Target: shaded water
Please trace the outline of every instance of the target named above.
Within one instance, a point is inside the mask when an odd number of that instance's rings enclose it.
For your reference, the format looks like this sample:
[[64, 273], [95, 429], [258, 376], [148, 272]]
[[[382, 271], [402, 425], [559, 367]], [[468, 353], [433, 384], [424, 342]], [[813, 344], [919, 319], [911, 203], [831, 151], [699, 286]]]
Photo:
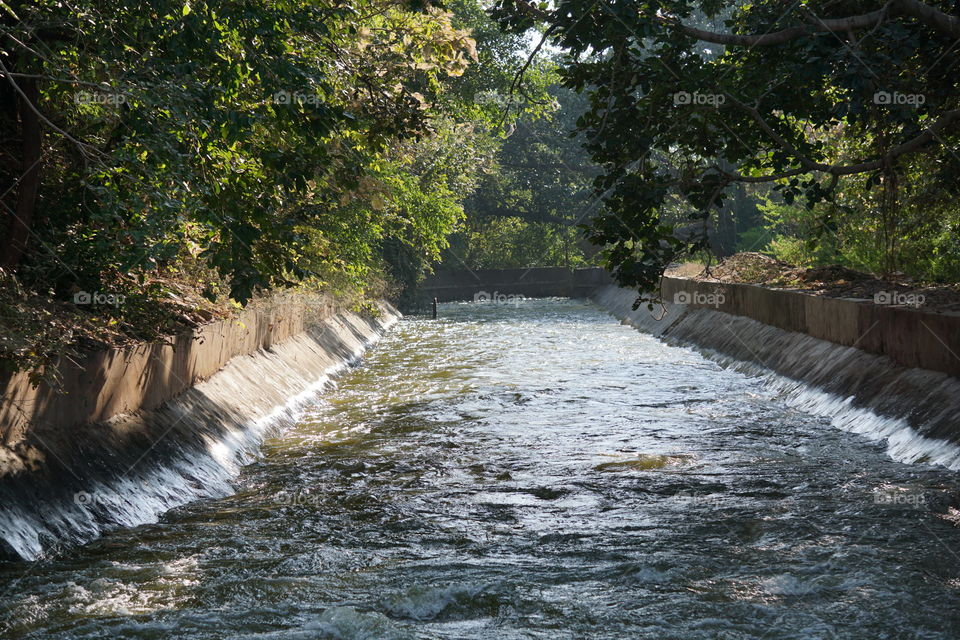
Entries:
[[266, 638], [960, 638], [960, 533], [942, 513], [957, 485], [956, 474], [939, 467], [894, 463], [880, 444], [830, 426], [829, 420], [793, 410], [760, 380], [723, 368], [691, 351], [665, 345], [618, 323], [584, 302], [552, 300], [508, 305], [441, 305], [441, 320], [405, 320], [293, 429], [266, 443], [262, 459], [242, 470], [233, 497], [199, 502], [169, 513], [160, 523], [120, 532], [46, 561], [0, 566], [0, 629], [5, 637]]

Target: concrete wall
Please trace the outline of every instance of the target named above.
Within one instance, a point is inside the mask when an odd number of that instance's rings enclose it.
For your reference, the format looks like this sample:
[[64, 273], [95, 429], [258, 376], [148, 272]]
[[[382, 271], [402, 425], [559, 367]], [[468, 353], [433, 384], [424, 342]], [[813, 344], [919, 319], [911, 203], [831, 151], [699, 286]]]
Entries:
[[564, 267], [534, 267], [516, 269], [438, 270], [426, 278], [418, 288], [418, 299], [421, 304], [436, 297], [440, 302], [455, 301], [470, 301], [483, 294], [520, 295], [533, 298], [544, 297], [586, 297], [598, 287], [613, 283], [608, 272], [600, 268], [568, 269]]
[[[0, 557], [36, 558], [51, 546], [88, 540], [111, 528], [152, 522], [167, 510], [194, 499], [225, 494], [240, 462], [255, 454], [267, 430], [295, 417], [288, 411], [299, 395], [319, 390], [329, 376], [357, 356], [399, 318], [396, 310], [384, 303], [376, 315], [364, 316], [335, 307], [330, 300], [308, 301], [294, 299], [246, 311], [238, 318], [211, 323], [166, 344], [139, 345], [97, 352], [63, 369], [64, 395], [45, 385], [33, 388], [25, 376], [14, 376], [7, 382], [1, 406], [3, 442], [0, 446]], [[110, 500], [76, 504], [76, 495], [108, 495]]]
[[[879, 307], [863, 302], [820, 298], [796, 292], [770, 291], [742, 285], [710, 285], [671, 278], [665, 285], [664, 303], [649, 311], [645, 305], [635, 310], [631, 308], [637, 292], [608, 285], [596, 291], [592, 297], [598, 305], [626, 323], [674, 345], [693, 348], [726, 366], [749, 374], [766, 376], [780, 398], [803, 410], [830, 418], [838, 427], [888, 441], [888, 453], [899, 461], [938, 463], [960, 471], [960, 387], [960, 379], [949, 373], [956, 366], [937, 353], [932, 343], [938, 344], [940, 353], [959, 353], [954, 332], [960, 319], [956, 314], [938, 314]], [[694, 300], [692, 293], [725, 295], [717, 304], [673, 302]], [[875, 331], [879, 339], [867, 340]]]
[[304, 332], [308, 317], [321, 322], [337, 312], [331, 300], [319, 299], [308, 305], [301, 301], [290, 300], [243, 311], [238, 317], [206, 324], [189, 333], [175, 336], [167, 343], [144, 343], [90, 353], [81, 362], [61, 361], [58, 366], [60, 382], [59, 388], [46, 384], [32, 385], [26, 372], [15, 373], [0, 386], [0, 445], [14, 449], [31, 427], [46, 431], [68, 430], [82, 424], [105, 421], [118, 414], [153, 409], [222, 369], [231, 358], [271, 347]]
[[858, 300], [820, 297], [798, 291], [771, 289], [753, 285], [708, 283], [678, 278], [663, 278], [663, 299], [670, 302], [685, 301], [688, 307], [710, 309], [737, 316], [743, 316], [780, 329], [804, 334], [844, 346], [852, 346], [868, 353], [888, 357], [899, 366], [919, 368], [960, 376], [960, 314], [931, 312], [923, 309], [877, 305], [871, 300]]

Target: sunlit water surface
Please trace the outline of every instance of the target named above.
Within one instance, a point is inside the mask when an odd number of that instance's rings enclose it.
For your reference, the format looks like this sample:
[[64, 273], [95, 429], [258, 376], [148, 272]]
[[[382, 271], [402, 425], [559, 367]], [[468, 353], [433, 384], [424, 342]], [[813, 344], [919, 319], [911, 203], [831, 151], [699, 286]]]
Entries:
[[0, 567], [0, 636], [35, 638], [657, 638], [960, 638], [960, 531], [930, 507], [956, 487], [956, 474], [937, 467], [895, 464], [878, 444], [786, 407], [758, 380], [722, 368], [692, 351], [668, 347], [615, 321], [584, 302], [548, 299], [511, 305], [441, 304], [440, 320], [406, 319], [294, 428], [267, 442], [261, 460], [243, 469], [233, 497], [196, 503], [168, 514], [159, 524], [121, 532], [43, 562]]

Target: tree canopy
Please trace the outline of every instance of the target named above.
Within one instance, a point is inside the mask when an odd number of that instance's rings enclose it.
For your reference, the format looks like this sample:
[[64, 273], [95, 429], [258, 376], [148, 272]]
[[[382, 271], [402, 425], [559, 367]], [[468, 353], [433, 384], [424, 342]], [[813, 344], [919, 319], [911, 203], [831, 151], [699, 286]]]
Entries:
[[124, 296], [126, 307], [72, 307], [73, 311], [143, 340], [177, 329], [150, 312], [170, 300], [184, 301], [182, 282], [216, 303], [241, 305], [261, 291], [299, 286], [409, 301], [416, 282], [437, 262], [459, 267], [592, 264], [601, 258], [623, 285], [654, 292], [666, 265], [705, 250], [761, 249], [802, 262], [832, 258], [888, 273], [905, 267], [925, 277], [958, 279], [957, 134], [960, 109], [956, 70], [960, 19], [953, 2], [808, 0], [789, 6], [770, 0], [563, 0], [558, 2], [451, 0], [445, 4], [406, 0], [37, 0], [0, 2], [0, 312], [0, 360], [7, 368], [36, 367], [73, 338], [71, 322], [53, 323], [54, 309], [92, 291]]
[[[332, 2], [273, 1], [28, 2], [3, 5], [0, 122], [5, 137], [21, 143], [4, 147], [4, 182], [13, 186], [1, 198], [8, 234], [3, 235], [2, 264], [29, 279], [31, 269], [45, 269], [44, 278], [59, 287], [99, 285], [112, 271], [118, 279], [195, 254], [228, 279], [230, 295], [243, 301], [256, 289], [302, 277], [307, 266], [363, 270], [377, 241], [389, 236], [435, 254], [458, 214], [455, 207], [439, 207], [424, 215], [421, 203], [458, 187], [447, 172], [426, 172], [422, 156], [436, 153], [437, 140], [456, 136], [460, 152], [470, 154], [469, 118], [456, 119], [457, 100], [447, 98], [445, 80], [461, 75], [477, 55], [469, 31], [453, 28], [449, 11], [389, 1]], [[473, 169], [472, 160], [449, 158]]]
[[[605, 247], [607, 262], [623, 284], [653, 291], [666, 264], [707, 246], [708, 222], [731, 192], [731, 185], [770, 183], [787, 205], [799, 200], [808, 206], [833, 202], [850, 177], [865, 176], [861, 187], [877, 193], [887, 217], [897, 218], [905, 176], [921, 172], [934, 181], [942, 199], [954, 196], [960, 160], [955, 150], [960, 109], [956, 68], [960, 20], [953, 2], [926, 3], [915, 0], [880, 2], [813, 0], [788, 5], [777, 1], [687, 0], [564, 0], [553, 5], [516, 0], [499, 0], [496, 10], [504, 26], [520, 31], [542, 23], [552, 44], [568, 54], [560, 70], [565, 85], [589, 95], [591, 107], [578, 123], [592, 157], [604, 169], [594, 191], [606, 206], [587, 230], [593, 242]], [[665, 205], [678, 198], [687, 203], [686, 221], [667, 216]]]

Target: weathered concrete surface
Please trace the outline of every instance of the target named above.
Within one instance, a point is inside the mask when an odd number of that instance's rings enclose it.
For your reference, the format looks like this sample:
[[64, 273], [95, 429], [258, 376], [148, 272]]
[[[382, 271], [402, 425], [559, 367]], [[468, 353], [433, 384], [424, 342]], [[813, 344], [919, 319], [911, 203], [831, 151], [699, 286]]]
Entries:
[[[955, 444], [960, 444], [960, 379], [952, 375], [960, 362], [957, 335], [958, 316], [880, 307], [869, 303], [815, 297], [796, 292], [768, 291], [758, 287], [698, 283], [679, 279], [666, 279], [663, 307], [631, 309], [637, 292], [612, 286], [599, 288], [591, 297], [598, 305], [627, 324], [657, 336], [668, 343], [696, 349], [726, 366], [752, 373], [772, 373], [780, 376], [775, 384], [801, 408], [845, 422], [844, 427], [857, 432], [868, 418], [850, 411], [860, 409], [887, 420], [875, 429], [880, 436], [894, 440], [904, 461], [930, 460], [960, 470], [960, 461]], [[724, 293], [723, 301], [708, 304], [705, 297], [696, 297]], [[677, 305], [673, 300], [691, 301]]]
[[244, 310], [237, 318], [209, 323], [191, 333], [175, 336], [169, 343], [145, 343], [91, 353], [81, 362], [62, 361], [59, 365], [60, 389], [43, 384], [33, 388], [26, 372], [15, 373], [0, 389], [0, 444], [13, 448], [23, 440], [29, 424], [51, 432], [67, 430], [85, 423], [101, 422], [119, 414], [152, 409], [222, 369], [231, 358], [271, 347], [305, 331], [308, 316], [318, 321], [335, 315], [336, 309], [330, 300], [319, 299], [310, 306], [291, 300], [270, 305], [264, 308]]
[[439, 270], [425, 278], [418, 288], [418, 297], [421, 301], [430, 300], [435, 297], [442, 302], [475, 300], [477, 296], [510, 295], [535, 298], [542, 297], [588, 297], [596, 288], [613, 283], [610, 274], [601, 268], [568, 269], [564, 267], [533, 267], [520, 269]]
[[145, 345], [96, 353], [63, 375], [70, 395], [60, 396], [48, 388], [31, 389], [20, 377], [10, 380], [4, 400], [3, 444], [0, 449], [0, 556], [32, 558], [61, 543], [86, 541], [108, 529], [153, 521], [166, 510], [200, 497], [229, 494], [229, 481], [241, 462], [250, 458], [269, 429], [291, 419], [298, 394], [317, 392], [331, 375], [357, 356], [399, 318], [396, 310], [384, 303], [375, 316], [363, 316], [326, 304], [318, 305], [292, 301], [243, 313], [239, 319], [211, 323], [191, 335], [177, 337], [171, 345]]
[[[677, 278], [663, 278], [663, 298], [668, 301], [689, 300], [689, 307], [711, 309], [733, 315], [746, 317], [780, 329], [804, 334], [840, 345], [853, 346], [865, 352], [890, 358], [896, 365], [942, 372], [960, 377], [960, 314], [929, 312], [921, 309], [875, 305], [872, 300], [839, 299], [814, 296], [798, 291], [771, 289], [754, 285], [709, 283]], [[724, 297], [717, 303], [717, 292]]]
[[638, 296], [635, 291], [625, 289], [612, 285], [608, 285], [595, 290], [589, 297], [602, 308], [625, 324], [656, 336], [661, 336], [682, 316], [688, 306], [681, 304], [666, 303], [661, 305], [654, 305], [650, 310], [645, 303], [634, 310], [633, 305]]

